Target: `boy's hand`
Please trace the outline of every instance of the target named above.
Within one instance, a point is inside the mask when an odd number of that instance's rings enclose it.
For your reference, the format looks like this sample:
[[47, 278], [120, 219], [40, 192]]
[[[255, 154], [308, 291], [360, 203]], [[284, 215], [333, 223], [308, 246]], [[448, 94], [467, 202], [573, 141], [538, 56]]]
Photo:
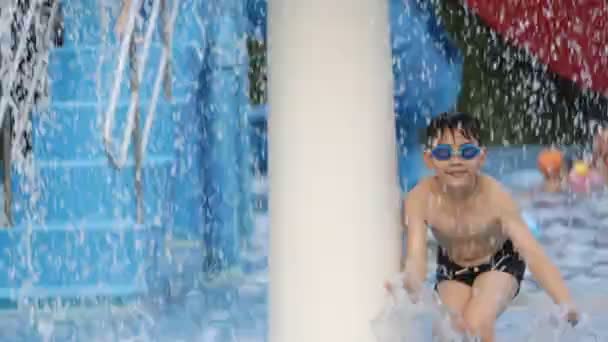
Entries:
[[577, 325], [580, 319], [580, 316], [577, 310], [575, 309], [569, 309], [565, 317], [569, 324], [570, 324], [574, 327]]
[[384, 286], [387, 292], [396, 298], [398, 298], [397, 291], [399, 291], [399, 287], [405, 290], [412, 303], [416, 304], [419, 300], [420, 286], [414, 285], [418, 282], [413, 281], [408, 278], [404, 278], [406, 279], [402, 279], [398, 282], [392, 281], [394, 282], [387, 281]]
[[393, 288], [392, 284], [388, 281], [387, 280], [384, 284], [385, 289], [388, 293], [392, 294], [393, 292]]

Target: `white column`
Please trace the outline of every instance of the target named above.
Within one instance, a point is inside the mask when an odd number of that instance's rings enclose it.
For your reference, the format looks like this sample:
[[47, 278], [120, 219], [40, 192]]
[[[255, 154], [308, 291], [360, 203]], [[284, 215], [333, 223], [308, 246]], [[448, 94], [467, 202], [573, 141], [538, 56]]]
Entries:
[[392, 93], [391, 55], [389, 41], [388, 2], [381, 0], [269, 0], [269, 96], [270, 102], [269, 125], [270, 236], [270, 342], [370, 342], [374, 340], [370, 327], [370, 321], [385, 302], [383, 281], [398, 271], [400, 253], [399, 200]]

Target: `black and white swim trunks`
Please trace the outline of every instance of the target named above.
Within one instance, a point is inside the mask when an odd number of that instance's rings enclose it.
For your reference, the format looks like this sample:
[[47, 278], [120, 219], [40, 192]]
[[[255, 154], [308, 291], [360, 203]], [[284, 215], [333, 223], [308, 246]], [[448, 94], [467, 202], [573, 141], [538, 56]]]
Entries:
[[481, 274], [491, 271], [498, 271], [510, 274], [517, 280], [518, 288], [515, 295], [519, 293], [521, 283], [523, 279], [526, 267], [525, 262], [515, 250], [512, 241], [507, 240], [499, 251], [492, 256], [491, 260], [487, 263], [475, 266], [463, 267], [453, 262], [449, 257], [444, 249], [439, 247], [437, 259], [436, 284], [438, 284], [442, 281], [447, 280], [454, 280], [472, 286], [476, 278]]

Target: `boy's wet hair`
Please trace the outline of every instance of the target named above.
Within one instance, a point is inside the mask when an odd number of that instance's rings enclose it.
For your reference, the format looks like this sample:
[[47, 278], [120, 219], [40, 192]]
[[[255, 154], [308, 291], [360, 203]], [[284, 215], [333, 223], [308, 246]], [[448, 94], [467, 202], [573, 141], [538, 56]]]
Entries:
[[480, 124], [478, 119], [467, 113], [463, 112], [446, 112], [432, 119], [427, 127], [426, 140], [427, 147], [432, 146], [434, 140], [441, 136], [447, 129], [453, 133], [459, 131], [465, 138], [475, 140], [480, 146], [482, 143], [480, 133]]

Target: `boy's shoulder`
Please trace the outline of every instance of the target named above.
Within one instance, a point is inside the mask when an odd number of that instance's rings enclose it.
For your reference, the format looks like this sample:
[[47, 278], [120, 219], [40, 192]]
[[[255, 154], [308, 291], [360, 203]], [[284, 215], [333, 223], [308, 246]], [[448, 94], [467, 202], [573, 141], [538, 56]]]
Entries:
[[[506, 189], [504, 185], [492, 176], [485, 174], [480, 174], [480, 180], [482, 183], [484, 191], [487, 195], [494, 197], [503, 197], [510, 198], [511, 196], [510, 192]], [[407, 197], [419, 199], [427, 196], [433, 192], [433, 187], [434, 181], [433, 176], [429, 176], [424, 178], [419, 181], [417, 185], [408, 192]]]
[[493, 177], [485, 174], [481, 175], [481, 180], [485, 186], [483, 187], [487, 198], [491, 201], [493, 206], [498, 206], [505, 209], [510, 208], [514, 205], [514, 199], [511, 192], [499, 181]]
[[[428, 177], [419, 180], [413, 188], [407, 192], [403, 198], [403, 203], [405, 207], [409, 207], [411, 211], [420, 209], [422, 203], [426, 203], [426, 199], [427, 200], [431, 194], [432, 190], [432, 177]], [[412, 209], [417, 207], [418, 209]]]
[[490, 191], [504, 191], [505, 189], [502, 183], [501, 183], [495, 178], [489, 175], [485, 174], [481, 174], [480, 177], [481, 182], [483, 182], [484, 188]]
[[419, 198], [429, 194], [432, 190], [432, 186], [433, 178], [432, 176], [428, 176], [419, 180], [417, 184], [408, 192], [407, 197], [409, 198], [414, 197]]
[[[415, 197], [424, 196], [432, 193], [434, 189], [436, 189], [435, 181], [433, 176], [428, 176], [419, 180], [417, 184], [407, 193], [407, 197]], [[489, 176], [482, 174], [480, 180], [486, 184], [483, 188], [497, 188], [495, 187], [500, 184], [493, 178]]]

